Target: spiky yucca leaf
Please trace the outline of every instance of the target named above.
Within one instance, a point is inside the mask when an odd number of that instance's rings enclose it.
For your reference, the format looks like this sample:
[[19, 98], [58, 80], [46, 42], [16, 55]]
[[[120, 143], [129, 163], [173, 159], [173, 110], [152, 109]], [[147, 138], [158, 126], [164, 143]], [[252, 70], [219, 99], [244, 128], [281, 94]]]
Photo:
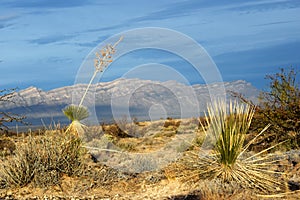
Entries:
[[63, 111], [63, 112], [67, 118], [68, 117], [71, 121], [77, 120], [78, 121], [80, 121], [84, 119], [88, 118], [89, 114], [88, 109], [86, 107], [73, 105], [70, 105], [66, 107]]

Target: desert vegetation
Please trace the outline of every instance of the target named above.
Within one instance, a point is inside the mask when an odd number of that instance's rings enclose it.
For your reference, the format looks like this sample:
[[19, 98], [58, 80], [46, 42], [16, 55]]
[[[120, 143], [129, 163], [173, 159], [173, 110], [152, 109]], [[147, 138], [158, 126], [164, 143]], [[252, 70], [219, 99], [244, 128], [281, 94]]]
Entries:
[[282, 147], [288, 150], [293, 149], [298, 149], [300, 146], [300, 99], [299, 76], [299, 71], [291, 67], [285, 69], [281, 67], [280, 71], [272, 75], [267, 75], [265, 78], [269, 80], [269, 90], [261, 93], [260, 98], [260, 104], [257, 108], [252, 129], [256, 130], [262, 128], [264, 124], [270, 123], [272, 125], [266, 132], [263, 137], [258, 140], [256, 144], [261, 146], [265, 148], [283, 141], [286, 141]]
[[250, 147], [250, 149], [255, 151], [260, 149], [264, 149], [284, 141], [284, 143], [273, 150], [281, 149], [284, 150], [299, 149], [299, 136], [300, 130], [299, 126], [300, 112], [300, 99], [299, 76], [299, 71], [292, 67], [288, 67], [286, 68], [280, 68], [278, 73], [266, 75], [266, 79], [269, 80], [269, 86], [266, 91], [262, 91], [259, 97], [259, 104], [257, 105], [247, 99], [240, 94], [231, 91], [233, 97], [237, 97], [240, 101], [255, 107], [255, 111], [249, 133], [249, 138], [253, 137], [258, 132], [264, 128], [267, 123], [271, 125], [262, 136], [258, 137], [256, 141]]
[[[7, 123], [16, 122], [24, 123], [25, 116], [21, 116], [13, 113], [11, 113], [0, 111], [0, 131], [6, 131], [8, 130]], [[12, 89], [6, 89], [0, 90], [0, 102], [11, 102], [15, 94], [15, 92], [17, 89], [18, 88], [14, 88]]]
[[[270, 81], [270, 89], [261, 94], [259, 106], [254, 104], [238, 94], [234, 96], [239, 97], [235, 101], [217, 100], [212, 102], [208, 105], [206, 114], [198, 118], [186, 119], [174, 119], [170, 118], [149, 122], [143, 122], [136, 119], [132, 122], [127, 121], [126, 116], [112, 124], [106, 124], [90, 127], [83, 124], [82, 120], [88, 118], [89, 112], [87, 108], [83, 106], [84, 99], [97, 73], [101, 72], [113, 59], [115, 48], [122, 38], [113, 45], [108, 45], [97, 53], [94, 65], [95, 71], [78, 105], [69, 105], [62, 111], [72, 122], [66, 127], [59, 127], [8, 135], [3, 132], [0, 138], [0, 199], [9, 199], [178, 199], [260, 199], [264, 198], [273, 199], [297, 199], [300, 194], [300, 157], [299, 144], [300, 94], [296, 71], [292, 67], [286, 71], [282, 68], [278, 74], [266, 76]], [[2, 131], [6, 128], [4, 122], [22, 121], [24, 117], [1, 112], [0, 127]], [[2, 90], [0, 100], [12, 100], [14, 90]]]
[[64, 134], [60, 132], [53, 131], [49, 131], [41, 135], [34, 136], [30, 134], [26, 137], [21, 137], [15, 144], [14, 154], [2, 161], [0, 170], [1, 178], [1, 188], [16, 187], [21, 187], [31, 183], [37, 186], [47, 186], [59, 183], [61, 175], [65, 174], [69, 176], [76, 174], [80, 169], [84, 152], [84, 150], [81, 146], [82, 144], [80, 139], [70, 134]]
[[[205, 178], [217, 180], [218, 179], [225, 184], [226, 183], [233, 183], [241, 187], [248, 188], [267, 194], [282, 190], [285, 186], [280, 177], [281, 173], [272, 169], [274, 164], [285, 158], [281, 156], [269, 154], [262, 156], [263, 153], [276, 146], [274, 146], [252, 155], [247, 154], [247, 150], [252, 143], [270, 126], [268, 124], [256, 137], [248, 143], [245, 144], [245, 139], [251, 123], [254, 113], [254, 108], [246, 104], [240, 104], [236, 102], [229, 102], [229, 109], [224, 101], [217, 101], [208, 106], [208, 114], [206, 117], [207, 127], [202, 126], [203, 129], [206, 136], [205, 148], [199, 151], [189, 152], [190, 155], [185, 158], [186, 166], [192, 168], [193, 173], [184, 174], [184, 178], [188, 180], [194, 176], [200, 177], [201, 179]], [[210, 147], [212, 152], [206, 152], [210, 150]]]

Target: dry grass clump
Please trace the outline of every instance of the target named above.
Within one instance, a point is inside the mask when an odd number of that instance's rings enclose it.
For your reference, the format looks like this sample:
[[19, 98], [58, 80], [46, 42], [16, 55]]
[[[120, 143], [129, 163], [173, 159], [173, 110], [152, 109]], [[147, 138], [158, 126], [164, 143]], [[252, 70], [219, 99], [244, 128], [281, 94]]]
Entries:
[[11, 138], [5, 136], [1, 136], [0, 139], [0, 156], [3, 157], [4, 157], [11, 154], [15, 149], [15, 144]]
[[[248, 132], [254, 112], [254, 109], [249, 105], [229, 102], [229, 109], [225, 102], [218, 101], [208, 106], [208, 116], [206, 116], [206, 121], [208, 125], [207, 129], [203, 127], [207, 137], [211, 137], [209, 142], [213, 142], [212, 152], [209, 153], [202, 150], [194, 152], [189, 152], [188, 156], [184, 158], [184, 165], [191, 169], [183, 176], [186, 180], [191, 178], [197, 176], [201, 179], [221, 180], [224, 183], [234, 183], [243, 188], [251, 188], [266, 194], [275, 193], [285, 190], [285, 185], [280, 176], [282, 174], [273, 170], [276, 165], [283, 157], [278, 155], [274, 156], [270, 154], [264, 155], [270, 148], [264, 150], [253, 155], [248, 155], [247, 150], [251, 144], [256, 138], [244, 145], [246, 133]], [[258, 136], [262, 134], [264, 130], [268, 128], [268, 125]]]
[[176, 195], [169, 198], [168, 199], [187, 199], [216, 200], [214, 199], [223, 200], [235, 200], [248, 199], [257, 200], [261, 199], [261, 197], [257, 197], [253, 191], [243, 189], [236, 184], [228, 183], [223, 183], [222, 181], [218, 180], [201, 180], [203, 181], [193, 184], [188, 184], [183, 187], [188, 187], [190, 188], [188, 193], [184, 194]]
[[85, 151], [82, 147], [81, 140], [73, 135], [69, 134], [63, 134], [54, 132], [56, 133], [48, 133], [44, 135], [32, 137], [31, 135], [24, 137], [22, 142], [16, 144], [16, 148], [13, 155], [5, 158], [1, 160], [0, 171], [1, 188], [14, 187], [21, 187], [31, 183], [38, 187], [42, 187], [59, 183], [59, 180], [62, 174], [65, 174], [71, 176], [78, 172], [80, 169]]

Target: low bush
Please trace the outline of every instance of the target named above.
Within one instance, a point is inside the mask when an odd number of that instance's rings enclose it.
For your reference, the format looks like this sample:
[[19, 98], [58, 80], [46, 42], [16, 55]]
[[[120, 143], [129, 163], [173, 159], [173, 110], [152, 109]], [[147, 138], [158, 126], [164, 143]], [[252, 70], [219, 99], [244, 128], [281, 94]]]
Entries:
[[22, 141], [16, 144], [16, 148], [13, 155], [5, 158], [1, 160], [0, 171], [1, 187], [5, 188], [10, 187], [21, 187], [33, 182], [34, 186], [42, 187], [58, 183], [61, 175], [64, 174], [71, 176], [77, 173], [80, 169], [85, 151], [82, 147], [82, 143], [81, 140], [73, 135], [60, 133], [55, 132], [33, 137], [31, 135], [24, 137]]
[[299, 79], [297, 83], [297, 72], [293, 67], [285, 69], [281, 68], [279, 72], [273, 75], [267, 75], [266, 77], [270, 82], [269, 91], [262, 92], [260, 96], [260, 103], [256, 110], [251, 127], [251, 131], [255, 133], [256, 132], [263, 129], [265, 125], [270, 123], [272, 126], [265, 132], [263, 136], [259, 138], [252, 146], [254, 148], [258, 146], [262, 148], [266, 148], [283, 141], [287, 141], [284, 143], [284, 147], [286, 150], [293, 149], [298, 149], [300, 146], [300, 96]]

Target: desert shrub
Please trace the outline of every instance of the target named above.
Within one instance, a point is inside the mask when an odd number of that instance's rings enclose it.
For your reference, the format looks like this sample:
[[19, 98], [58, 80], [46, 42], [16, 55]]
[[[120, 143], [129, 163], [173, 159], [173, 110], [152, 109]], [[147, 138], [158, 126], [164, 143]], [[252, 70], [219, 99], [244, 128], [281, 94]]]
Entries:
[[87, 143], [85, 144], [88, 145], [84, 147], [90, 148], [90, 147], [94, 148], [105, 149], [109, 150], [110, 148], [110, 147], [114, 146], [115, 141], [116, 143], [116, 138], [112, 136], [107, 134], [104, 134], [98, 139], [95, 138]]
[[102, 125], [102, 128], [105, 133], [114, 137], [121, 138], [122, 138], [133, 137], [129, 135], [121, 129], [118, 125], [119, 124], [112, 124], [110, 125]]
[[163, 127], [166, 128], [167, 128], [171, 126], [177, 129], [180, 125], [181, 121], [177, 121], [172, 119], [173, 118], [167, 118], [167, 119], [164, 123]]
[[127, 139], [119, 139], [119, 140], [115, 142], [115, 145], [123, 150], [131, 152], [136, 150], [137, 144], [138, 146], [138, 142], [135, 138], [129, 139], [129, 138]]
[[164, 130], [159, 132], [154, 135], [154, 138], [163, 137], [172, 137], [176, 135], [176, 130], [175, 132], [172, 128], [171, 130]]
[[[25, 124], [27, 124], [24, 122], [25, 116], [19, 115], [13, 113], [0, 111], [0, 132], [7, 131], [8, 129], [7, 123], [17, 122]], [[12, 100], [15, 94], [16, 89], [2, 89], [4, 90], [0, 90], [0, 102], [13, 102], [13, 100]]]
[[133, 159], [130, 164], [129, 168], [134, 172], [139, 173], [147, 171], [153, 171], [157, 169], [158, 168], [158, 164], [156, 159], [154, 159], [151, 155], [143, 154], [137, 154], [131, 159]]
[[288, 140], [284, 144], [286, 149], [292, 149], [300, 147], [300, 96], [299, 79], [297, 83], [297, 72], [293, 67], [286, 69], [281, 68], [279, 72], [273, 75], [267, 75], [266, 78], [270, 81], [269, 90], [261, 93], [260, 98], [260, 103], [256, 110], [251, 128], [254, 131], [261, 130], [267, 123], [273, 124], [265, 133], [263, 137], [259, 138], [253, 147], [258, 146], [265, 148], [269, 147], [280, 142]]
[[63, 173], [71, 176], [77, 173], [80, 169], [85, 151], [81, 146], [81, 140], [73, 135], [69, 134], [51, 133], [34, 137], [30, 135], [24, 138], [22, 142], [16, 144], [16, 148], [13, 155], [0, 161], [3, 163], [0, 166], [0, 176], [2, 187], [13, 187], [17, 186], [21, 187], [31, 183], [39, 187], [43, 187], [47, 185], [56, 184], [59, 182], [59, 178]]
[[181, 153], [185, 151], [190, 148], [191, 144], [185, 141], [182, 141], [176, 148], [176, 152], [179, 153]]
[[12, 153], [15, 149], [16, 148], [15, 144], [11, 138], [7, 137], [0, 137], [0, 156], [6, 156], [12, 154]]
[[95, 139], [101, 139], [101, 138], [104, 134], [104, 132], [101, 126], [90, 126], [85, 129], [85, 133], [83, 137], [82, 138], [83, 142], [87, 143]]
[[124, 115], [124, 116], [118, 119], [116, 119], [117, 124], [116, 125], [120, 128], [120, 132], [126, 137], [141, 137], [142, 135], [143, 134], [139, 131], [137, 123], [137, 119], [136, 117], [131, 120], [133, 121], [128, 120], [126, 115]]

